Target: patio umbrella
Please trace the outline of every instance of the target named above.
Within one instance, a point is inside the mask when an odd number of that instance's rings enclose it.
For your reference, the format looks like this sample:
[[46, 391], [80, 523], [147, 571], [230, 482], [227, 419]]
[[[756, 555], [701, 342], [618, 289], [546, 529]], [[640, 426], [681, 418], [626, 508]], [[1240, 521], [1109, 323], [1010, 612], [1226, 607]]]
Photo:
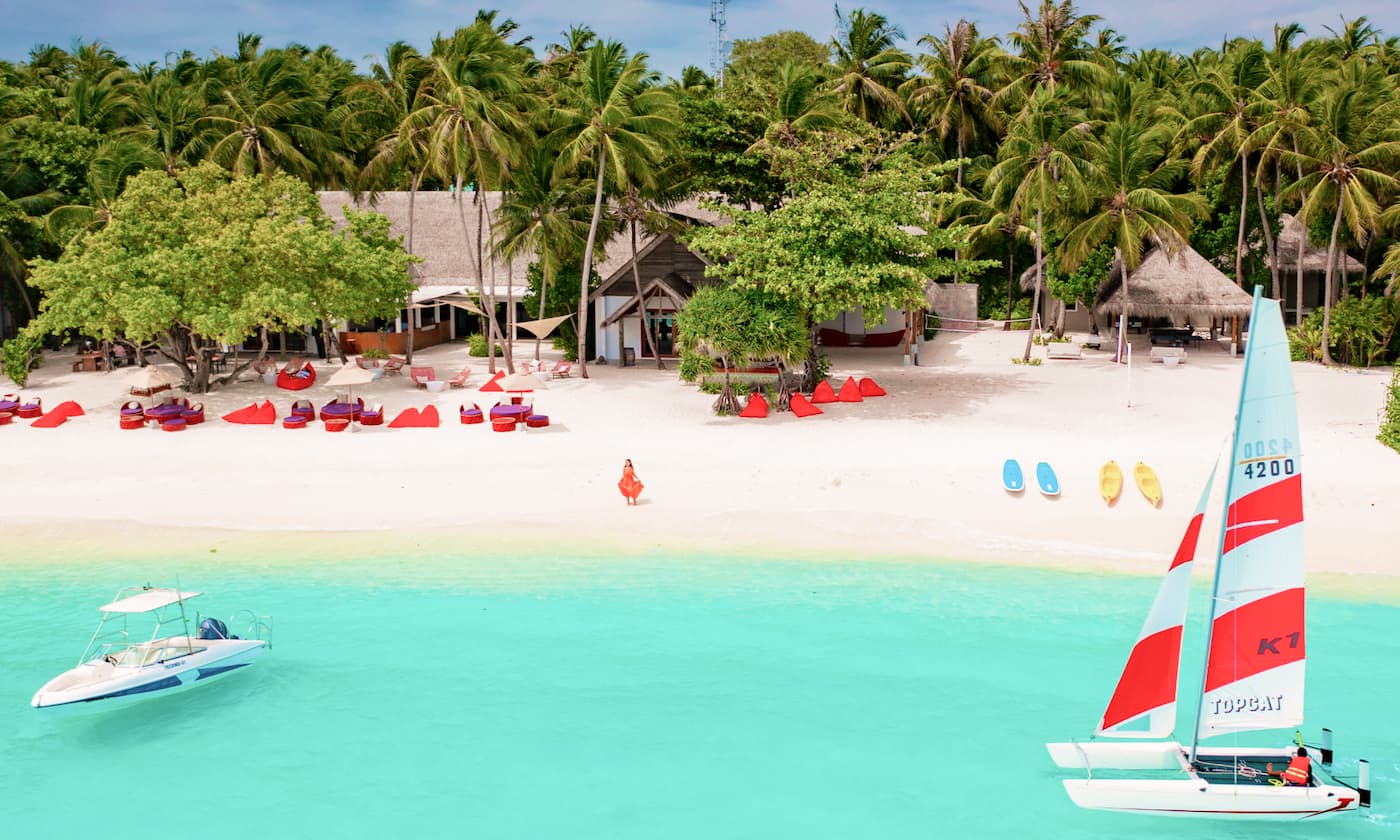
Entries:
[[162, 367], [151, 365], [143, 367], [139, 367], [127, 374], [123, 381], [131, 388], [147, 392], [147, 394], [153, 396], [156, 389], [175, 386], [180, 384], [183, 379]]
[[363, 385], [373, 382], [375, 378], [372, 371], [362, 368], [357, 365], [348, 364], [343, 366], [327, 380], [327, 384], [333, 386], [343, 386], [347, 388], [349, 403], [353, 406], [354, 402], [353, 391], [353, 385]]
[[518, 393], [539, 390], [547, 390], [549, 386], [547, 382], [529, 374], [518, 372], [501, 378], [497, 383], [502, 391]]

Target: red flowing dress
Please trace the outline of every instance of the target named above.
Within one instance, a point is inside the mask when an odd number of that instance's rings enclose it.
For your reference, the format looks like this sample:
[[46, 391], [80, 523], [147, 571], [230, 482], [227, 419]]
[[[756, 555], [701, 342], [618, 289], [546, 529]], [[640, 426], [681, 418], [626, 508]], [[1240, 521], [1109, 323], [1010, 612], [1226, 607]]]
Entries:
[[618, 483], [619, 490], [624, 497], [634, 502], [645, 487], [636, 476], [634, 468], [630, 466], [624, 466], [622, 477]]

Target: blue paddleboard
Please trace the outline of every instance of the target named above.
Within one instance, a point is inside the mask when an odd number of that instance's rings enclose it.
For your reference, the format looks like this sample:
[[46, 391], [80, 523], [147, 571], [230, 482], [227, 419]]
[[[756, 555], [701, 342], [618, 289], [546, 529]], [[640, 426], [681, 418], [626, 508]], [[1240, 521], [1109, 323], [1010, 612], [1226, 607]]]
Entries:
[[1041, 493], [1047, 496], [1058, 496], [1060, 492], [1060, 487], [1055, 473], [1048, 463], [1042, 461], [1037, 464], [1036, 471], [1037, 482]]
[[1014, 459], [1009, 459], [1004, 462], [1003, 469], [1003, 482], [1004, 488], [1007, 492], [1014, 493], [1021, 492], [1024, 488], [1024, 483], [1022, 471], [1018, 462]]

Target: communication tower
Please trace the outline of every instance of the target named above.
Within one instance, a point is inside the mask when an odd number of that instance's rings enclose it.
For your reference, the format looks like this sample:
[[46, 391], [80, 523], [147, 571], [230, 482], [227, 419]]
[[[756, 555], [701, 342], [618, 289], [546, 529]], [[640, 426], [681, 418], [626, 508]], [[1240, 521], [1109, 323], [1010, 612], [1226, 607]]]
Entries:
[[730, 44], [727, 33], [726, 9], [728, 0], [711, 0], [709, 19], [712, 25], [712, 34], [710, 64], [711, 74], [715, 81], [716, 85], [722, 85], [725, 66], [727, 62], [729, 48]]

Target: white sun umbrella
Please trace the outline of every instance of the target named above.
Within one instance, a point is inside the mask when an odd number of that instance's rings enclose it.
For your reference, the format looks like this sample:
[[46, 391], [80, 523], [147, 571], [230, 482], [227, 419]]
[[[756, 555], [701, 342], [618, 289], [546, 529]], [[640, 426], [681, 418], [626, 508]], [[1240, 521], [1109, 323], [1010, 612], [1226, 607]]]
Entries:
[[343, 386], [347, 388], [349, 402], [353, 405], [354, 401], [353, 392], [353, 385], [364, 385], [373, 382], [375, 378], [372, 371], [362, 368], [357, 365], [345, 364], [326, 381], [329, 386]]
[[152, 365], [148, 365], [143, 367], [139, 367], [129, 373], [123, 380], [130, 388], [142, 391], [153, 397], [156, 390], [167, 387], [173, 387], [182, 383], [182, 378], [163, 367]]
[[549, 386], [546, 382], [526, 373], [517, 372], [504, 377], [497, 383], [503, 392], [515, 394], [540, 390], [547, 390]]

